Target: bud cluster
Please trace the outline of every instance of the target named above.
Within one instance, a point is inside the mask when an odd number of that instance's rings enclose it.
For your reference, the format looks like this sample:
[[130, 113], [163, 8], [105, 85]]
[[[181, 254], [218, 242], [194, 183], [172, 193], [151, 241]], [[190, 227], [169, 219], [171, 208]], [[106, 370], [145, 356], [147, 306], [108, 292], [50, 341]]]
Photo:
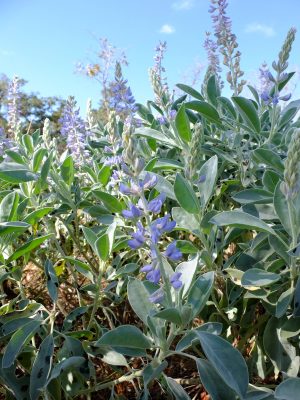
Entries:
[[217, 45], [219, 46], [220, 52], [223, 56], [223, 64], [229, 68], [226, 78], [229, 83], [232, 90], [234, 90], [235, 95], [238, 95], [242, 90], [246, 82], [247, 81], [238, 79], [244, 75], [244, 72], [240, 68], [240, 58], [241, 54], [240, 51], [236, 50], [238, 46], [236, 35], [231, 32], [231, 27], [232, 23], [230, 19], [226, 14], [226, 9], [228, 5], [227, 0], [211, 0], [212, 5], [208, 11], [212, 14], [212, 18], [214, 25], [214, 30], [217, 41]]
[[288, 149], [287, 157], [285, 162], [284, 179], [283, 191], [287, 199], [292, 198], [296, 196], [300, 189], [300, 178], [299, 174], [300, 162], [300, 129], [296, 129], [292, 136]]

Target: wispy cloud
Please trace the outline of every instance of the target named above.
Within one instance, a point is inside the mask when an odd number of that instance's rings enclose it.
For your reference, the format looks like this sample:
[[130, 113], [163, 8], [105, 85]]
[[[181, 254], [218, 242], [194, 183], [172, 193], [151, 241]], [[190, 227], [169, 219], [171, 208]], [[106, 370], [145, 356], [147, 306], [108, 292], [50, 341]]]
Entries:
[[4, 49], [0, 49], [0, 55], [4, 57], [8, 57], [16, 55], [15, 54], [15, 52], [13, 51], [8, 50]]
[[194, 4], [194, 0], [180, 0], [178, 1], [177, 1], [172, 4], [172, 8], [179, 11], [182, 10], [188, 10], [192, 8], [193, 8]]
[[172, 26], [168, 24], [164, 24], [164, 26], [163, 24], [159, 31], [160, 33], [169, 34], [173, 34], [175, 32], [175, 28]]
[[246, 26], [245, 31], [247, 33], [260, 33], [267, 37], [272, 37], [276, 35], [276, 33], [274, 29], [270, 26], [264, 24], [256, 23], [251, 23]]

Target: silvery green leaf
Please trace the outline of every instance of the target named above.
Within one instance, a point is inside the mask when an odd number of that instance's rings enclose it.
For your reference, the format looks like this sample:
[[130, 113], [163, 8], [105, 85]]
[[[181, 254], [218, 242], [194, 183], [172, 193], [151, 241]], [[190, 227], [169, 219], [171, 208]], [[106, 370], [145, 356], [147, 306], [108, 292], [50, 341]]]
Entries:
[[133, 278], [129, 280], [127, 288], [128, 298], [130, 304], [134, 311], [141, 320], [142, 320], [146, 326], [147, 324], [148, 315], [149, 317], [159, 310], [158, 309], [157, 306], [149, 301], [150, 294], [142, 282], [137, 279]]
[[27, 342], [36, 332], [40, 328], [41, 322], [37, 320], [32, 320], [17, 330], [12, 336], [9, 342], [4, 351], [2, 362], [2, 368], [9, 368], [15, 361], [19, 353], [24, 346]]
[[215, 272], [211, 271], [199, 276], [192, 286], [188, 294], [187, 300], [187, 304], [192, 306], [192, 318], [195, 318], [201, 311], [204, 307], [210, 295], [211, 291], [213, 287], [214, 279], [214, 273]]
[[173, 378], [167, 377], [166, 376], [166, 380], [169, 388], [172, 393], [175, 397], [176, 400], [191, 400], [187, 393], [186, 392], [181, 385], [176, 382]]
[[213, 400], [235, 400], [236, 396], [234, 391], [227, 385], [223, 379], [223, 377], [219, 375], [213, 366], [209, 361], [202, 359], [197, 359], [196, 363], [199, 374], [200, 379], [203, 385], [206, 390], [210, 395]]
[[215, 190], [215, 185], [217, 177], [218, 169], [218, 159], [216, 155], [205, 162], [202, 166], [199, 172], [199, 177], [204, 177], [198, 184], [202, 206], [204, 209]]
[[41, 396], [41, 391], [45, 386], [49, 375], [51, 370], [52, 361], [52, 357], [54, 349], [54, 342], [52, 333], [45, 338], [41, 344], [37, 355], [31, 370], [30, 381], [30, 396], [31, 400], [36, 400]]
[[207, 332], [201, 332], [197, 331], [197, 335], [200, 341], [203, 351], [211, 364], [221, 379], [221, 377], [232, 390], [234, 390], [242, 399], [246, 394], [249, 382], [248, 371], [246, 363], [241, 353], [228, 342], [220, 337]]
[[284, 381], [276, 388], [275, 393], [275, 399], [282, 400], [298, 400], [299, 398], [300, 386], [300, 378], [288, 378], [288, 379]]
[[194, 278], [197, 268], [199, 261], [199, 257], [197, 254], [192, 260], [183, 262], [177, 265], [175, 272], [181, 273], [182, 274], [180, 278], [183, 284], [183, 288], [182, 295], [185, 296], [185, 295], [189, 290]]

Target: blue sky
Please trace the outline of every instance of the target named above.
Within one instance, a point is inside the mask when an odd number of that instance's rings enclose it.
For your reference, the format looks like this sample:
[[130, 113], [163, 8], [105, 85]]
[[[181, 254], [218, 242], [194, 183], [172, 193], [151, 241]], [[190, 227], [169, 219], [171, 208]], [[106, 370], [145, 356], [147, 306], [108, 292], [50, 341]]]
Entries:
[[[91, 97], [95, 105], [101, 97], [99, 85], [85, 77], [74, 73], [76, 62], [81, 61], [95, 61], [98, 44], [96, 38], [107, 37], [110, 42], [119, 48], [124, 49], [130, 64], [124, 70], [136, 99], [141, 102], [153, 97], [148, 77], [148, 69], [153, 63], [154, 49], [159, 40], [166, 40], [168, 44], [165, 63], [170, 86], [180, 82], [189, 82], [185, 77], [190, 74], [196, 64], [206, 65], [206, 56], [203, 46], [206, 31], [211, 31], [211, 21], [208, 11], [210, 0], [0, 0], [0, 73], [4, 73], [11, 77], [16, 74], [29, 82], [25, 87], [27, 91], [34, 91], [46, 96], [57, 95], [64, 97], [75, 95], [81, 107], [85, 108], [86, 98]], [[286, 33], [291, 26], [295, 26], [299, 30], [300, 0], [229, 0], [228, 13], [233, 21], [233, 31], [237, 35], [240, 50], [242, 54], [241, 65], [246, 74], [246, 78], [253, 79], [257, 69], [263, 60], [269, 63], [276, 58]], [[300, 65], [300, 36], [294, 44], [290, 67]]]

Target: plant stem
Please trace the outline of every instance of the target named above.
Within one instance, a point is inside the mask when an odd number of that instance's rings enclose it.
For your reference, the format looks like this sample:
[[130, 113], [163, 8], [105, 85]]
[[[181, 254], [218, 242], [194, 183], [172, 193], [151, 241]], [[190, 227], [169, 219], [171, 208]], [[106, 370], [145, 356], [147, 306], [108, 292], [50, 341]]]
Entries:
[[100, 261], [100, 265], [97, 282], [97, 291], [95, 296], [92, 310], [89, 322], [87, 326], [87, 330], [89, 330], [95, 316], [96, 312], [98, 308], [98, 304], [100, 296], [101, 289], [102, 275], [104, 265], [103, 265], [102, 261]]
[[[293, 203], [291, 198], [288, 198], [287, 201], [288, 211], [290, 224], [291, 228], [292, 238], [291, 249], [293, 249], [297, 244], [297, 232], [295, 224], [295, 217], [293, 207]], [[297, 275], [296, 265], [296, 261], [295, 257], [291, 257], [291, 274], [292, 284], [294, 284], [294, 281]]]
[[102, 390], [108, 388], [109, 388], [123, 382], [129, 382], [132, 380], [142, 376], [143, 372], [143, 370], [139, 370], [134, 372], [129, 375], [125, 375], [121, 377], [111, 381], [104, 383], [98, 384], [94, 386], [91, 388], [77, 392], [77, 396], [78, 395], [86, 394]]

